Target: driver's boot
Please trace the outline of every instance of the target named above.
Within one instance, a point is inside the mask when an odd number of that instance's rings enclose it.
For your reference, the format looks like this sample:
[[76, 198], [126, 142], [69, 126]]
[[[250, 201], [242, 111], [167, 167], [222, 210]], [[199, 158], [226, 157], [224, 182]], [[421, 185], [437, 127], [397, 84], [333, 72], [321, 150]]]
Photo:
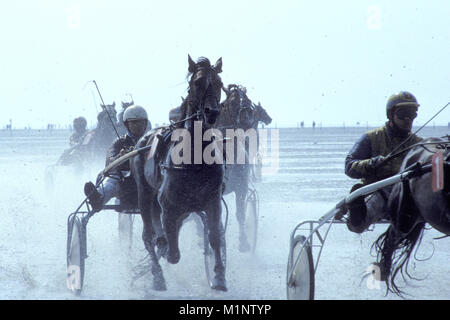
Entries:
[[[362, 233], [366, 228], [365, 222], [367, 215], [367, 209], [364, 197], [359, 197], [347, 205], [349, 212], [349, 218], [347, 221], [347, 225], [350, 231], [357, 233]], [[358, 184], [352, 187], [351, 192], [356, 190], [363, 186], [362, 184]]]
[[88, 198], [93, 210], [93, 212], [97, 212], [100, 211], [103, 205], [102, 195], [100, 193], [92, 182], [87, 182], [84, 187], [84, 192], [85, 194]]

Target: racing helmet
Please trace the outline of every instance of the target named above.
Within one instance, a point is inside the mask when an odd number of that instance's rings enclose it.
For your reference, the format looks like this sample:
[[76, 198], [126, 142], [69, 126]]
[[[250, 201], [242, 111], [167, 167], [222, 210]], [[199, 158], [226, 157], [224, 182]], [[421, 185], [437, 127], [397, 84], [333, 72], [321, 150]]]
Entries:
[[141, 106], [137, 105], [133, 105], [133, 106], [128, 107], [125, 111], [123, 115], [123, 121], [124, 123], [129, 120], [148, 120], [148, 118], [146, 110]]
[[409, 92], [405, 91], [401, 91], [394, 94], [389, 97], [386, 106], [386, 113], [388, 118], [391, 119], [392, 115], [393, 115], [396, 108], [404, 106], [409, 107], [413, 107], [417, 111], [419, 105], [415, 96]]

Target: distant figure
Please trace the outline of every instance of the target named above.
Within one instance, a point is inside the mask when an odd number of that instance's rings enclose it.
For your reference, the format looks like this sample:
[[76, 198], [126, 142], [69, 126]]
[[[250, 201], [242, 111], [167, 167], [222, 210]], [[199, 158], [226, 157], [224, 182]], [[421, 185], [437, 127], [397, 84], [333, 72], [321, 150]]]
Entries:
[[312, 126], [313, 130], [316, 126], [316, 125], [315, 121], [313, 121]]
[[117, 128], [117, 113], [115, 109], [115, 101], [113, 104], [104, 106], [105, 105], [101, 105], [103, 110], [97, 115], [97, 125], [93, 132], [91, 150], [95, 153], [103, 157], [110, 144], [118, 137], [116, 132]]
[[450, 130], [450, 122], [448, 122], [448, 127]]
[[301, 121], [301, 128], [304, 128], [304, 121]]
[[79, 144], [83, 139], [87, 132], [87, 120], [83, 117], [82, 116], [75, 118], [73, 121], [73, 126], [74, 132], [70, 137], [69, 145], [72, 147]]

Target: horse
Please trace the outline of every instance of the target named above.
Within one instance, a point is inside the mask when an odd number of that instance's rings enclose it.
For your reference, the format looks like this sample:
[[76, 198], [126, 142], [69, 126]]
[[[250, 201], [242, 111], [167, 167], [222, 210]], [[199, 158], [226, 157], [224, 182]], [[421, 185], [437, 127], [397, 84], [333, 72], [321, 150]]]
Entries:
[[103, 110], [97, 115], [98, 122], [96, 128], [85, 132], [77, 143], [66, 149], [57, 161], [57, 165], [68, 166], [73, 165], [77, 170], [81, 170], [85, 167], [92, 163], [93, 160], [99, 159], [103, 160], [106, 155], [106, 151], [117, 136], [115, 129], [117, 125], [116, 119], [115, 102], [113, 104], [104, 106], [102, 105]]
[[96, 128], [89, 132], [86, 136], [85, 140], [89, 140], [88, 142], [84, 141], [83, 143], [89, 144], [91, 152], [94, 158], [104, 159], [106, 155], [106, 152], [114, 140], [118, 138], [117, 125], [117, 119], [116, 117], [117, 113], [115, 109], [115, 101], [112, 105], [102, 105], [102, 110], [97, 116], [97, 124]]
[[259, 104], [254, 105], [255, 111], [254, 121], [253, 126], [255, 129], [258, 127], [259, 122], [263, 122], [265, 125], [269, 125], [272, 121], [272, 119], [264, 108], [262, 107], [260, 102], [257, 103]]
[[433, 154], [440, 150], [444, 151], [444, 189], [434, 193], [432, 189], [432, 172], [426, 172], [394, 185], [388, 200], [388, 208], [390, 224], [386, 232], [380, 235], [373, 245], [377, 253], [377, 266], [380, 272], [380, 280], [385, 282], [387, 286], [387, 291], [402, 296], [403, 292], [395, 283], [396, 276], [401, 273], [404, 280], [406, 274], [409, 278], [413, 278], [408, 272], [409, 260], [414, 249], [419, 247], [424, 228], [427, 223], [438, 231], [446, 235], [450, 235], [450, 143], [440, 138], [429, 138], [414, 146], [408, 153], [403, 160], [400, 172], [417, 163], [424, 164], [430, 164]]
[[[252, 129], [252, 124], [254, 123], [255, 111], [252, 103], [246, 94], [245, 88], [237, 85], [229, 85], [227, 89], [223, 89], [227, 94], [226, 100], [222, 103], [221, 112], [217, 121], [217, 128], [221, 130], [224, 137], [226, 137], [225, 146], [229, 143], [233, 143], [233, 158], [230, 163], [226, 163], [225, 170], [224, 187], [224, 195], [235, 193], [236, 215], [239, 225], [239, 250], [242, 252], [247, 252], [251, 250], [245, 231], [245, 223], [246, 213], [245, 202], [249, 188], [249, 178], [252, 166], [249, 160], [249, 143], [257, 144], [257, 141], [242, 141], [238, 136], [235, 143], [234, 136], [231, 142], [226, 132], [229, 129], [240, 129], [245, 130]], [[239, 152], [244, 153], [245, 163], [238, 162]]]
[[[144, 227], [142, 236], [145, 247], [149, 254], [154, 290], [166, 290], [166, 285], [162, 270], [158, 260], [162, 255], [170, 264], [177, 264], [180, 259], [178, 240], [180, 228], [185, 218], [192, 212], [204, 212], [203, 219], [211, 247], [215, 256], [214, 278], [211, 282], [211, 289], [227, 291], [225, 276], [225, 237], [221, 217], [221, 201], [224, 170], [222, 163], [191, 162], [196, 157], [194, 145], [199, 143], [202, 156], [206, 146], [204, 142], [195, 141], [193, 146], [187, 137], [195, 137], [195, 130], [199, 130], [203, 133], [214, 124], [219, 113], [222, 82], [219, 75], [222, 71], [222, 58], [218, 59], [214, 66], [207, 58], [201, 57], [195, 63], [188, 54], [188, 77], [190, 77], [187, 97], [181, 106], [183, 119], [177, 123], [165, 128], [150, 131], [137, 142], [136, 149], [152, 143], [152, 150], [148, 154], [135, 157], [131, 162], [131, 170], [136, 182], [138, 197], [138, 203]], [[187, 161], [179, 163], [174, 158], [180, 154], [192, 156]], [[173, 140], [178, 131], [186, 134], [181, 142]], [[183, 151], [177, 152], [180, 145], [184, 147]]]

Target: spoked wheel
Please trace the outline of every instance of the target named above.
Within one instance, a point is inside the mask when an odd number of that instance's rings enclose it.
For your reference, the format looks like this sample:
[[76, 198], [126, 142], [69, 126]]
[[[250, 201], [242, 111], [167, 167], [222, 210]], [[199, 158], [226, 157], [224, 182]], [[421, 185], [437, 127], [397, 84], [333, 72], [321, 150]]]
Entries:
[[75, 295], [80, 295], [83, 286], [86, 251], [86, 239], [82, 224], [79, 218], [75, 215], [69, 218], [68, 227], [67, 250], [67, 277], [66, 281], [68, 289], [72, 291]]
[[259, 215], [257, 195], [255, 189], [247, 196], [246, 203], [245, 232], [247, 236], [249, 243], [251, 247], [250, 252], [254, 253], [256, 249], [257, 240], [258, 218]]
[[121, 247], [126, 249], [127, 251], [131, 250], [132, 243], [133, 227], [133, 214], [119, 213], [118, 216], [118, 223], [119, 239]]
[[[314, 300], [314, 294], [315, 285], [314, 274], [314, 265], [311, 247], [308, 241], [305, 245], [306, 238], [303, 236], [299, 235], [294, 238], [294, 242], [289, 256], [287, 269], [288, 275], [292, 271], [292, 283], [287, 283], [287, 298], [290, 300]], [[297, 258], [299, 259], [293, 271], [292, 269], [293, 265], [296, 262]], [[303, 251], [301, 249], [304, 243]]]

